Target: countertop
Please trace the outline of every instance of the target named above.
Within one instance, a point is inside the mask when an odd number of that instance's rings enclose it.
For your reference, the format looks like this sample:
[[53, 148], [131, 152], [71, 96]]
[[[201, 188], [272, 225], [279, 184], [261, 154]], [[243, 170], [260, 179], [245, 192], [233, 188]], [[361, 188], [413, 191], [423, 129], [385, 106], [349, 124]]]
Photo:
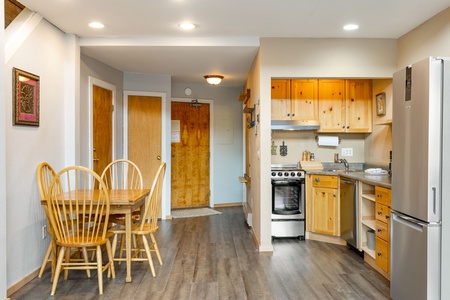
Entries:
[[347, 171], [343, 170], [335, 171], [330, 171], [324, 170], [322, 171], [306, 171], [306, 175], [307, 174], [332, 175], [345, 177], [348, 178], [353, 179], [370, 184], [385, 187], [391, 189], [391, 178], [388, 174], [380, 175], [368, 174], [363, 171]]

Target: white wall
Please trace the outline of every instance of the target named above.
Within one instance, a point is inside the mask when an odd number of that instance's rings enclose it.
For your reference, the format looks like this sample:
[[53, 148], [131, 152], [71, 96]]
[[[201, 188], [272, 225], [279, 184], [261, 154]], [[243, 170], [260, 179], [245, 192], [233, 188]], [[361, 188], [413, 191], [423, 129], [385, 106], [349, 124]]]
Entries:
[[[50, 240], [41, 238], [42, 226], [46, 224], [46, 218], [41, 205], [36, 176], [36, 170], [39, 163], [47, 160], [57, 171], [65, 167], [65, 129], [66, 125], [65, 113], [66, 106], [65, 97], [66, 43], [65, 34], [43, 19], [18, 48], [5, 65], [5, 96], [8, 100], [5, 104], [6, 115], [4, 124], [6, 124], [6, 212], [7, 218], [6, 222], [8, 230], [6, 234], [7, 254], [7, 263], [6, 282], [8, 287], [22, 279], [32, 272], [39, 268]], [[12, 70], [13, 66], [40, 76], [40, 127], [12, 126]], [[2, 277], [5, 269], [1, 268]]]
[[[6, 299], [7, 279], [6, 280], [7, 253], [7, 241], [6, 220], [7, 216], [6, 209], [6, 166], [6, 134], [5, 130], [6, 124], [5, 122], [0, 122], [0, 196], [0, 299]], [[0, 91], [2, 92], [0, 98], [0, 120], [6, 120], [5, 101], [5, 72], [0, 74]], [[5, 48], [4, 30], [0, 35], [0, 64], [4, 66]], [[1, 0], [0, 15], [4, 16], [4, 1]], [[4, 18], [1, 18], [0, 23], [1, 28], [4, 28]]]
[[[253, 210], [254, 215], [254, 221], [258, 220], [257, 214], [261, 213], [261, 223], [265, 224], [270, 223], [271, 198], [270, 187], [271, 142], [270, 131], [271, 92], [270, 83], [272, 77], [287, 78], [390, 78], [396, 68], [396, 55], [397, 49], [396, 40], [390, 39], [306, 39], [284, 38], [261, 38], [260, 59], [260, 100], [261, 122], [260, 127], [261, 135], [258, 147], [261, 159], [260, 163], [261, 177], [260, 193], [261, 197], [252, 201], [259, 202], [260, 212]], [[270, 249], [270, 227], [265, 226], [260, 233], [261, 249]]]
[[[215, 205], [234, 203], [242, 203], [243, 197], [242, 183], [238, 182], [238, 176], [243, 176], [242, 169], [243, 162], [242, 151], [243, 147], [242, 134], [242, 101], [237, 100], [243, 88], [235, 88], [216, 86], [212, 86], [206, 83], [204, 84], [192, 84], [174, 83], [172, 86], [172, 98], [184, 98], [189, 97], [184, 94], [185, 87], [191, 87], [192, 93], [188, 99], [199, 99], [212, 100], [214, 111], [211, 117], [214, 123], [210, 125], [213, 132], [213, 144], [209, 146], [213, 149], [212, 158], [213, 193], [211, 198]], [[224, 125], [231, 125], [225, 132]]]

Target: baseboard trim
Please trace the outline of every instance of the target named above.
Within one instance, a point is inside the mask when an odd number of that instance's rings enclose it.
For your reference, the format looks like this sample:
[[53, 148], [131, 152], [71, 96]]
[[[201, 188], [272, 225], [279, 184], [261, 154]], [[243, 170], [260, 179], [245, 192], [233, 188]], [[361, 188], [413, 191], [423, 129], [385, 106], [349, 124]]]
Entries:
[[216, 204], [215, 203], [214, 208], [229, 207], [237, 207], [242, 206], [242, 203], [240, 202], [237, 202], [233, 203], [226, 203]]
[[310, 232], [306, 232], [305, 238], [308, 239], [317, 241], [330, 243], [340, 245], [346, 245], [346, 241], [341, 239], [340, 237], [326, 235]]
[[14, 293], [24, 286], [39, 275], [40, 268], [36, 270], [35, 270], [8, 288], [7, 289], [7, 297], [9, 297]]

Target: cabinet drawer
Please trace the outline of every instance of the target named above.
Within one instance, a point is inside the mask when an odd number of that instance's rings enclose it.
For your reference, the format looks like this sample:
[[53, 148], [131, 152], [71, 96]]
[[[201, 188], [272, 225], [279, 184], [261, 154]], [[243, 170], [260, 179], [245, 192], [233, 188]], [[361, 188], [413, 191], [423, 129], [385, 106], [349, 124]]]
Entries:
[[377, 237], [376, 240], [376, 264], [382, 269], [386, 272], [389, 273], [389, 244], [385, 241]]
[[385, 223], [389, 222], [390, 216], [390, 209], [388, 206], [379, 204], [380, 203], [376, 203], [376, 220], [378, 220]]
[[377, 186], [375, 188], [376, 202], [386, 205], [390, 207], [391, 205], [391, 189], [386, 188]]
[[322, 175], [313, 175], [312, 178], [312, 183], [313, 187], [320, 187], [333, 188], [337, 188], [338, 186], [338, 176]]
[[376, 236], [382, 239], [387, 242], [389, 242], [389, 223], [385, 223], [378, 220], [376, 222]]

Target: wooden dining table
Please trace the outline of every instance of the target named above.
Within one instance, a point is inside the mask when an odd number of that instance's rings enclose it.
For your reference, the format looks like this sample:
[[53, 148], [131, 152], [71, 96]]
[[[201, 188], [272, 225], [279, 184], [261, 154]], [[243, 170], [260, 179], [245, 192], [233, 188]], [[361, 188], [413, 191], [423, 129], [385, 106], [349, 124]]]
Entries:
[[[126, 282], [132, 282], [131, 269], [131, 255], [132, 235], [131, 231], [132, 223], [132, 213], [144, 204], [146, 197], [150, 194], [150, 189], [111, 189], [113, 190], [108, 190], [110, 202], [110, 214], [125, 214], [125, 237], [126, 259]], [[57, 249], [54, 234], [51, 239], [53, 244], [52, 251], [52, 278], [53, 280], [53, 275], [56, 268], [57, 254]], [[94, 199], [99, 190], [93, 189], [91, 193]], [[47, 199], [42, 199], [40, 204], [47, 206]]]

